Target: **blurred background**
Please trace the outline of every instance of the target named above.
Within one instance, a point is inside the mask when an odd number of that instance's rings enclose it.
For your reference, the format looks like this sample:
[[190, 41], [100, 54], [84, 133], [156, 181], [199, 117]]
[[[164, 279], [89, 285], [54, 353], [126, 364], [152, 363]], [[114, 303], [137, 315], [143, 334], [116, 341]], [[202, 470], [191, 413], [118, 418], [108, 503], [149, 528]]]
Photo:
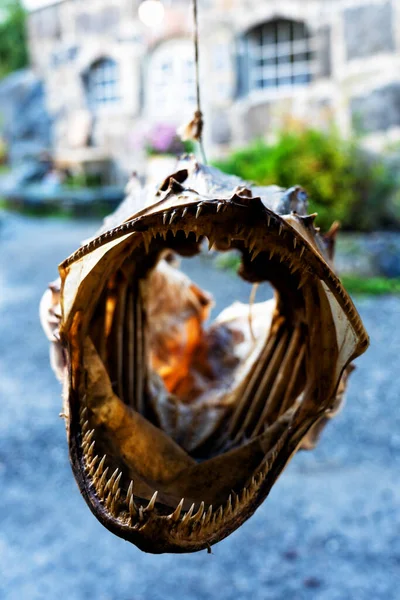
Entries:
[[[261, 184], [302, 185], [310, 194], [310, 212], [319, 212], [317, 223], [325, 232], [336, 219], [342, 223], [335, 263], [363, 318], [373, 343], [351, 378], [346, 409], [328, 428], [316, 452], [297, 456], [256, 515], [236, 533], [213, 549], [213, 555], [151, 557], [112, 536], [92, 518], [77, 490], [69, 468], [63, 422], [58, 419], [60, 390], [48, 366], [48, 348], [38, 322], [38, 303], [47, 283], [57, 276], [57, 264], [97, 229], [102, 218], [124, 198], [127, 183], [157, 183], [173, 170], [180, 152], [198, 152], [196, 145], [182, 142], [175, 131], [191, 119], [196, 106], [192, 11], [189, 0], [0, 0], [0, 574], [0, 599], [52, 599], [59, 595], [80, 599], [156, 600], [180, 597], [194, 599], [259, 599], [398, 600], [400, 585], [400, 489], [398, 485], [400, 443], [397, 381], [400, 363], [400, 0], [199, 0], [201, 93], [205, 120], [204, 142], [209, 160], [223, 170]], [[249, 289], [234, 273], [235, 261], [227, 255], [185, 262], [184, 269], [216, 297], [219, 310], [236, 299], [248, 302]]]

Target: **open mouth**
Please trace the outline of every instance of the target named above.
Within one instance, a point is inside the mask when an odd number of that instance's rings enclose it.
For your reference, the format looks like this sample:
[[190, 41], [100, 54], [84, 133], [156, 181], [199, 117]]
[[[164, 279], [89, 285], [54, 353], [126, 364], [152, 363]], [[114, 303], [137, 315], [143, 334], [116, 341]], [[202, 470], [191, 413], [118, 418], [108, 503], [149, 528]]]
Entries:
[[[369, 340], [355, 308], [329, 264], [326, 245], [314, 226], [314, 218], [306, 215], [306, 198], [303, 190], [252, 189], [192, 161], [162, 185], [153, 204], [95, 238], [60, 265], [62, 310], [61, 339], [69, 366], [64, 389], [71, 460], [79, 487], [93, 513], [111, 531], [148, 552], [189, 552], [208, 548], [238, 528], [261, 504], [293, 454], [301, 447], [312, 447], [324, 422], [338, 411], [351, 361], [366, 350]], [[207, 242], [216, 251], [236, 250], [240, 255], [239, 276], [253, 284], [269, 281], [275, 290], [275, 300], [247, 305], [237, 303], [206, 326], [212, 299], [169, 261], [170, 256], [194, 257]]]

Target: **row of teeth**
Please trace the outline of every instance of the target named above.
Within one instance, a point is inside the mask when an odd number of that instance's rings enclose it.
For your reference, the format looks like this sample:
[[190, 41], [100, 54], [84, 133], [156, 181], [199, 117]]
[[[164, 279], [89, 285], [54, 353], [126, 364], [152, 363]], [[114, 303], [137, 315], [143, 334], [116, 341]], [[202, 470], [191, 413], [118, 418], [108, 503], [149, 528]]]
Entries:
[[[339, 279], [329, 268], [326, 274], [335, 287], [342, 299], [345, 307], [352, 317], [355, 330], [360, 337], [365, 338], [365, 334], [363, 326], [359, 319], [357, 312], [351, 300], [344, 291]], [[184, 218], [188, 210], [188, 207], [184, 207], [181, 212], [177, 209], [163, 212], [163, 225], [167, 224], [174, 235], [179, 231], [184, 231], [186, 237], [189, 232], [185, 231], [177, 222], [178, 217]], [[258, 238], [252, 231], [244, 241], [250, 253], [252, 262], [261, 252], [265, 251], [265, 247], [258, 247]], [[196, 212], [196, 219], [200, 216], [205, 206], [216, 206], [216, 212], [226, 211], [228, 207], [228, 203], [220, 201], [216, 202], [211, 201], [209, 202], [201, 202], [197, 205]], [[300, 266], [295, 266], [293, 262], [293, 255], [280, 248], [279, 257], [281, 262], [285, 261], [288, 265], [293, 274], [300, 269]], [[275, 225], [279, 225], [278, 232], [278, 236], [283, 236], [289, 232], [281, 220], [270, 214], [267, 214], [267, 226], [271, 227], [271, 221], [275, 221]], [[167, 233], [166, 229], [162, 231], [150, 230], [147, 232], [143, 232], [143, 242], [147, 253], [152, 237], [159, 233], [165, 238]], [[296, 258], [301, 259], [307, 247], [302, 243], [294, 236], [292, 236], [293, 249], [296, 251]], [[214, 245], [216, 238], [211, 234], [207, 235], [210, 249]], [[246, 234], [247, 230], [239, 227], [236, 232], [236, 235]], [[303, 271], [308, 271], [312, 274], [312, 270], [307, 268], [307, 265], [303, 263], [301, 267]], [[278, 250], [270, 250], [270, 260]], [[303, 277], [298, 288], [303, 287], [305, 279]], [[196, 232], [196, 241], [200, 237]]]
[[[293, 276], [297, 273], [301, 274], [297, 289], [301, 289], [306, 282], [311, 272], [310, 268], [305, 263], [301, 267], [293, 261], [293, 256], [290, 252], [283, 249], [271, 249], [268, 251], [269, 259], [272, 260], [274, 256], [278, 256], [280, 263], [284, 263]], [[190, 233], [195, 233], [196, 241], [199, 241], [200, 237], [207, 237], [210, 251], [214, 245], [218, 238], [211, 234], [207, 235], [195, 232], [191, 229], [187, 230], [176, 228], [168, 230], [175, 236], [179, 232], [183, 232], [187, 239]], [[167, 230], [158, 231], [154, 230], [150, 230], [142, 234], [143, 238], [143, 243], [146, 253], [148, 254], [151, 242], [158, 234], [165, 240], [168, 232]], [[243, 240], [247, 249], [249, 250], [251, 263], [258, 255], [266, 249], [256, 247], [257, 241], [250, 235], [248, 238]], [[300, 258], [304, 254], [305, 248], [304, 245], [300, 250]], [[236, 235], [239, 236], [244, 232], [239, 229]], [[235, 239], [234, 235], [231, 239]]]
[[[193, 232], [197, 243], [201, 237], [207, 237], [209, 244], [209, 249], [211, 249], [219, 238], [212, 232], [205, 234], [204, 229], [201, 232], [192, 227], [186, 229], [176, 220], [179, 215], [182, 219], [186, 214], [189, 207], [184, 207], [181, 212], [177, 208], [163, 213], [163, 224], [168, 226], [168, 228], [151, 228], [147, 231], [142, 233], [143, 244], [146, 252], [148, 254], [152, 239], [159, 235], [165, 240], [170, 231], [174, 236], [179, 232], [183, 232], [187, 238]], [[236, 238], [242, 238], [253, 262], [261, 252], [265, 251], [265, 246], [258, 246], [259, 238], [253, 231], [249, 232], [247, 228], [239, 225], [232, 236], [223, 236], [231, 241]], [[293, 255], [283, 249], [269, 249], [269, 256], [271, 260], [275, 254], [279, 254], [280, 262], [285, 262], [293, 273], [299, 270], [300, 266], [296, 266], [293, 260]], [[298, 253], [298, 259], [301, 259], [306, 249], [304, 245], [298, 242], [297, 238], [293, 237], [293, 247]], [[284, 236], [286, 232], [283, 224], [280, 222], [278, 233], [280, 236]], [[196, 219], [200, 216], [203, 206], [207, 203], [200, 203], [197, 208]], [[217, 212], [219, 212], [219, 207], [223, 207], [225, 211], [227, 207], [223, 202], [217, 202]], [[267, 218], [269, 227], [273, 217], [269, 215]], [[307, 268], [307, 265], [302, 265], [303, 270]]]
[[280, 448], [278, 446], [258, 473], [252, 477], [250, 484], [242, 490], [240, 494], [232, 492], [225, 505], [220, 506], [216, 511], [211, 505], [206, 509], [203, 500], [195, 513], [195, 503], [184, 513], [183, 506], [185, 501], [183, 497], [174, 511], [166, 516], [158, 515], [155, 509], [158, 492], [154, 493], [148, 504], [144, 507], [135, 502], [134, 495], [134, 482], [131, 480], [126, 494], [120, 487], [122, 472], [117, 468], [109, 477], [109, 468], [106, 464], [107, 458], [105, 454], [101, 459], [95, 453], [95, 429], [89, 429], [88, 415], [86, 406], [80, 413], [80, 420], [82, 436], [82, 446], [85, 470], [94, 487], [98, 498], [108, 513], [125, 525], [139, 529], [152, 518], [162, 519], [170, 525], [171, 533], [180, 534], [190, 537], [201, 531], [206, 533], [216, 530], [222, 523], [240, 513], [243, 505], [248, 504], [258, 491], [270, 468]]
[[[357, 334], [364, 338], [365, 336], [363, 325], [360, 321], [356, 310], [351, 300], [344, 291], [339, 279], [329, 268], [326, 275], [331, 280], [342, 299], [345, 307], [353, 318], [354, 327]], [[168, 224], [173, 234], [176, 235], [177, 231], [183, 231], [187, 237], [188, 232], [181, 227], [175, 222], [179, 216], [182, 218], [186, 215], [188, 208], [184, 207], [180, 215], [178, 209], [174, 209], [163, 213], [163, 224]], [[275, 253], [279, 254], [280, 262], [284, 262], [288, 265], [291, 272], [293, 274], [300, 270], [300, 265], [296, 266], [293, 261], [293, 255], [289, 251], [273, 249], [269, 251], [269, 258], [272, 259]], [[266, 248], [258, 246], [258, 237], [251, 231], [244, 240], [253, 261]], [[217, 212], [224, 211], [229, 207], [225, 202], [202, 202], [197, 205], [196, 218], [200, 216], [205, 206], [217, 205]], [[147, 232], [143, 232], [143, 242], [147, 253], [150, 244], [151, 238], [159, 232], [165, 238], [168, 231], [155, 231], [150, 230]], [[301, 259], [307, 247], [299, 241], [295, 236], [292, 236], [293, 248], [296, 253], [296, 258]], [[278, 221], [279, 225], [278, 236], [284, 236], [287, 232], [284, 224], [272, 215], [267, 214], [267, 226], [271, 227], [271, 221]], [[303, 262], [301, 269], [305, 272], [302, 277], [299, 285], [299, 289], [303, 286], [308, 275], [311, 271]], [[209, 243], [210, 250], [217, 239], [211, 234], [207, 236]], [[243, 235], [247, 233], [247, 229], [238, 227], [236, 235]], [[196, 234], [196, 241], [200, 237]]]
[[[179, 219], [183, 219], [186, 215], [190, 207], [187, 206], [180, 209], [174, 208], [163, 212], [163, 225], [169, 228], [151, 229], [142, 233], [144, 244], [147, 252], [149, 247], [151, 240], [158, 233], [165, 238], [169, 230], [176, 234], [176, 232], [182, 230], [188, 235], [193, 229], [187, 232], [182, 227], [179, 223]], [[106, 232], [80, 248], [64, 262], [65, 266], [78, 259], [107, 241], [121, 236], [129, 232], [137, 231], [137, 220], [133, 220], [122, 224], [117, 227]], [[216, 213], [225, 212], [229, 207], [229, 201], [201, 201], [196, 206], [195, 219], [199, 218], [205, 207], [210, 208], [216, 208]], [[251, 232], [248, 241], [249, 247], [254, 259], [265, 248], [257, 248], [257, 240]], [[285, 233], [285, 225], [273, 215], [267, 214], [267, 221], [268, 227], [270, 227], [272, 221], [279, 223], [279, 228], [278, 232], [280, 236]], [[296, 237], [293, 241], [294, 249], [298, 248], [300, 251], [300, 258], [305, 250], [304, 244], [300, 249]], [[215, 243], [216, 239], [211, 234], [207, 236], [210, 242], [210, 247]], [[197, 240], [204, 235], [204, 232], [198, 233], [194, 231]], [[237, 230], [236, 235], [240, 234], [240, 226]]]
[[[122, 224], [119, 226], [106, 232], [80, 248], [63, 263], [64, 267], [81, 258], [107, 241], [124, 235], [129, 232], [137, 231], [137, 224], [140, 218]], [[354, 329], [361, 339], [362, 342], [367, 343], [368, 339], [353, 303], [343, 289], [340, 280], [332, 273], [330, 269], [327, 269], [327, 275], [334, 286], [351, 318]], [[163, 213], [163, 224], [169, 226], [171, 231], [175, 233], [179, 230], [183, 230], [177, 223], [178, 217], [184, 218], [187, 212], [189, 207], [185, 207], [182, 209], [172, 209]], [[226, 201], [201, 201], [196, 206], [196, 219], [201, 215], [205, 206], [215, 208], [217, 213], [226, 211], [228, 209], [230, 200]], [[144, 244], [147, 252], [152, 238], [159, 232], [164, 238], [168, 232], [164, 229], [163, 231], [150, 230], [147, 232], [142, 232]], [[264, 248], [257, 247], [257, 240], [251, 233], [248, 241], [248, 246], [251, 251], [251, 258], [253, 261]], [[268, 213], [267, 218], [268, 228], [273, 220], [279, 226], [278, 235], [285, 235], [286, 229], [281, 220]], [[299, 254], [300, 259], [303, 256], [306, 246], [293, 237], [293, 247]], [[210, 248], [216, 242], [211, 233], [209, 237]], [[284, 255], [282, 260], [286, 260], [290, 254]], [[197, 239], [201, 236], [195, 232]], [[239, 195], [237, 198], [240, 202], [242, 200]], [[304, 263], [301, 268], [307, 268]]]

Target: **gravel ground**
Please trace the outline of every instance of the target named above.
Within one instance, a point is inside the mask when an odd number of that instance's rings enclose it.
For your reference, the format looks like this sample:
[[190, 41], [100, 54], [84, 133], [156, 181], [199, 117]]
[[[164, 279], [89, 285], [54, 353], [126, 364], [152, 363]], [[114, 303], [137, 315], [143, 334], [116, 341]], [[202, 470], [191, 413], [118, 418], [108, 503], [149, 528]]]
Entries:
[[[61, 391], [48, 366], [48, 348], [38, 321], [38, 303], [47, 283], [55, 277], [57, 263], [75, 249], [80, 241], [96, 230], [96, 223], [32, 219], [5, 214], [0, 215], [0, 491], [0, 599], [19, 600], [66, 598], [70, 600], [164, 600], [182, 598], [191, 600], [290, 599], [354, 600], [399, 599], [400, 593], [400, 489], [399, 484], [400, 418], [397, 376], [400, 371], [399, 298], [363, 299], [357, 303], [373, 342], [368, 354], [358, 361], [358, 368], [351, 380], [347, 407], [326, 432], [317, 451], [296, 456], [257, 514], [233, 535], [213, 548], [213, 554], [151, 556], [143, 553], [109, 533], [93, 517], [78, 493], [68, 462], [63, 422], [58, 418]], [[222, 306], [235, 298], [248, 298], [248, 287], [229, 273], [206, 273], [203, 264], [193, 262], [196, 280], [206, 279], [208, 289], [215, 292]]]

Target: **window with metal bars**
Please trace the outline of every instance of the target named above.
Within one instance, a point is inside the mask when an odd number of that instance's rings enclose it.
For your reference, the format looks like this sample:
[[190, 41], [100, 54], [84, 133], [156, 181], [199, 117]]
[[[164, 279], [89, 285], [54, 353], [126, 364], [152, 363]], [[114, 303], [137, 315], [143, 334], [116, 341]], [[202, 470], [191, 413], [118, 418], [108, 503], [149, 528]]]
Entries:
[[113, 60], [109, 58], [105, 58], [97, 61], [91, 65], [86, 75], [86, 86], [88, 103], [92, 110], [104, 105], [116, 104], [120, 101], [119, 78], [119, 72], [117, 63]]
[[248, 91], [280, 88], [288, 86], [304, 85], [311, 82], [314, 72], [314, 64], [313, 41], [308, 29], [304, 23], [287, 20], [276, 20], [257, 27], [248, 32], [244, 38], [247, 68], [247, 85]]

